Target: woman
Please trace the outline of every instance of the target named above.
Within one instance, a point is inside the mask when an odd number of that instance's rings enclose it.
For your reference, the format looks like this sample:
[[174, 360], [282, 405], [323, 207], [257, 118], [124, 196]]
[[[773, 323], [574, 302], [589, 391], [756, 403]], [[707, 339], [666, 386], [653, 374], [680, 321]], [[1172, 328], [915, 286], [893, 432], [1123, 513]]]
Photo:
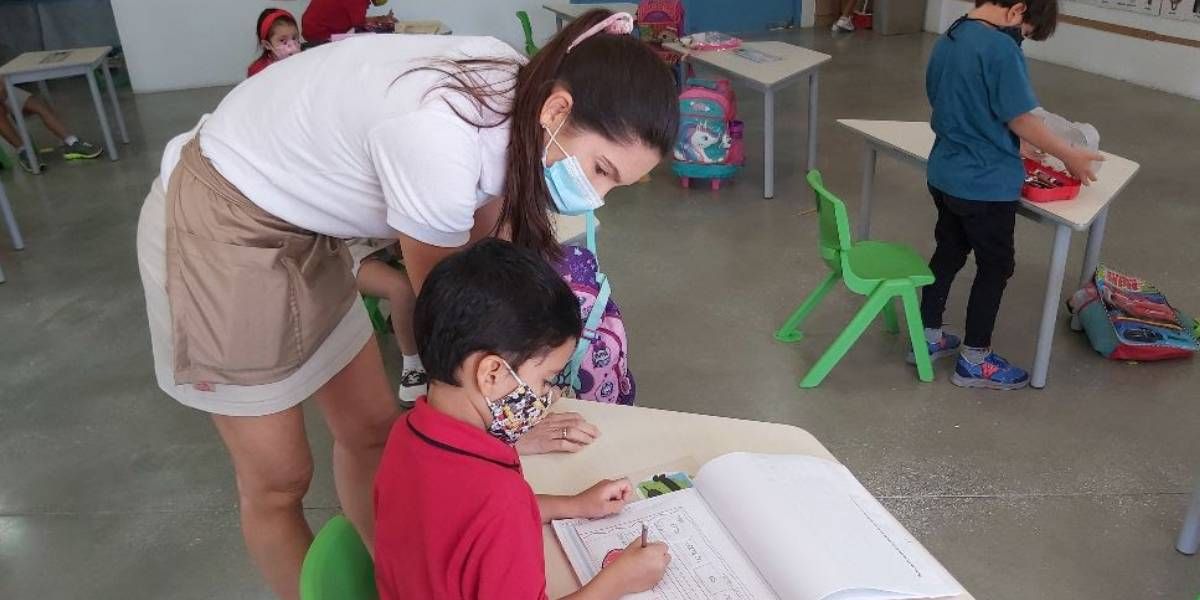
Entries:
[[[242, 526], [248, 549], [273, 590], [283, 598], [296, 598], [300, 564], [312, 536], [300, 509], [313, 469], [299, 403], [313, 395], [333, 434], [335, 479], [343, 509], [372, 548], [371, 482], [396, 409], [370, 325], [358, 302], [343, 237], [397, 238], [416, 292], [439, 259], [476, 240], [497, 234], [551, 258], [558, 252], [548, 210], [576, 211], [597, 206], [609, 189], [636, 182], [659, 162], [671, 146], [678, 118], [672, 75], [648, 47], [617, 31], [631, 28], [629, 17], [593, 10], [573, 22], [528, 63], [496, 39], [447, 36], [365, 36], [323, 46], [285, 60], [236, 87], [196, 132], [174, 139], [164, 154], [163, 182], [149, 194], [139, 222], [138, 247], [159, 387], [182, 403], [210, 413], [232, 459], [238, 486]], [[596, 433], [577, 416], [548, 424], [525, 451], [569, 450]]]

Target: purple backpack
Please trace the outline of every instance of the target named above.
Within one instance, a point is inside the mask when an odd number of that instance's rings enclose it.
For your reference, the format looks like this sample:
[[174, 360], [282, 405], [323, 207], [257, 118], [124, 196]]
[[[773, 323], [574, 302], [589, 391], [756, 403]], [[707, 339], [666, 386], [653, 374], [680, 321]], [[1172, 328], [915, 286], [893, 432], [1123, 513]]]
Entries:
[[599, 270], [595, 249], [595, 219], [593, 213], [587, 213], [587, 248], [568, 246], [564, 248], [564, 256], [556, 268], [569, 285], [579, 302], [584, 328], [576, 349], [558, 381], [559, 385], [571, 386], [577, 398], [612, 404], [633, 405], [635, 397], [634, 379], [628, 367], [627, 339], [622, 317], [617, 304], [611, 298], [611, 288], [607, 276]]

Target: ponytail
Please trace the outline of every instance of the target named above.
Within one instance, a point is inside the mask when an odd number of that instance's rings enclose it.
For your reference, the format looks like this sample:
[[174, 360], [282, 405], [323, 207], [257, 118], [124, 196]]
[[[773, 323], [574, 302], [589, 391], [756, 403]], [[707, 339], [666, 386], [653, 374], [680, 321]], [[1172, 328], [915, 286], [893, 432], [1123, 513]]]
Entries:
[[[459, 117], [476, 127], [497, 127], [509, 121], [511, 133], [507, 149], [505, 190], [497, 232], [506, 229], [515, 245], [535, 250], [552, 260], [561, 254], [549, 212], [555, 208], [542, 174], [543, 130], [540, 119], [542, 108], [557, 83], [573, 96], [573, 106], [566, 127], [596, 133], [618, 143], [643, 143], [665, 155], [669, 153], [678, 123], [677, 93], [672, 73], [649, 46], [628, 35], [601, 33], [579, 41], [580, 36], [612, 15], [612, 11], [595, 8], [571, 22], [525, 64], [513, 59], [490, 58], [468, 59], [441, 59], [413, 70], [435, 70], [447, 78], [440, 88], [457, 92], [475, 101], [481, 115], [492, 114], [492, 118], [464, 114], [451, 102], [447, 102]], [[514, 76], [498, 83], [488, 83], [483, 76], [484, 72], [507, 69]]]

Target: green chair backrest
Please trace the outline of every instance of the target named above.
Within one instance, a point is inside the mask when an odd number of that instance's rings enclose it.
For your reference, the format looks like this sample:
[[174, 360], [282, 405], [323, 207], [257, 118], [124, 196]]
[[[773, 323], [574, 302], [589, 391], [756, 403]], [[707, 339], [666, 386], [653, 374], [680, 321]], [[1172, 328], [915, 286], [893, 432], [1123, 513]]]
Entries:
[[527, 56], [531, 57], [538, 52], [539, 48], [534, 42], [532, 28], [528, 13], [525, 11], [517, 11], [516, 15], [521, 24], [524, 33], [525, 41], [525, 51]]
[[378, 595], [375, 583], [373, 562], [352, 524], [343, 516], [339, 515], [332, 518], [320, 531], [309, 548], [302, 565], [300, 588], [302, 600], [378, 600]]
[[845, 253], [852, 245], [848, 215], [844, 203], [825, 188], [820, 171], [812, 170], [807, 175], [807, 181], [816, 194], [819, 226], [819, 244], [822, 257], [831, 269], [837, 271], [842, 270]]

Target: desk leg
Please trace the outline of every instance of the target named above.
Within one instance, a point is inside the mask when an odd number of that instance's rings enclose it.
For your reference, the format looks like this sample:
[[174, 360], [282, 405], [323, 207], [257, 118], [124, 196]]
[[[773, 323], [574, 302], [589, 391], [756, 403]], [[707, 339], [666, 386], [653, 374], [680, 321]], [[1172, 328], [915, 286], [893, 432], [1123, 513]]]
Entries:
[[39, 94], [42, 98], [47, 104], [52, 104], [52, 100], [48, 86], [47, 80], [41, 80], [37, 82]]
[[103, 134], [106, 147], [110, 160], [115, 161], [119, 159], [119, 153], [113, 138], [97, 83], [94, 69], [86, 75], [95, 108]]
[[[1101, 249], [1106, 227], [1106, 223], [1109, 209], [1107, 207], [1099, 213], [1090, 228], [1086, 246], [1080, 281], [1080, 287], [1085, 286], [1094, 276], [1096, 269], [1099, 265]], [[1073, 316], [1071, 322], [1072, 329], [1078, 331], [1083, 328], [1077, 317]]]
[[857, 233], [858, 241], [869, 239], [870, 231], [871, 207], [873, 196], [873, 184], [876, 165], [877, 153], [876, 147], [868, 142], [864, 156], [861, 194]]
[[0, 212], [5, 220], [12, 244], [15, 250], [23, 250], [25, 246], [16, 220], [4, 188], [0, 183]]
[[126, 144], [130, 141], [128, 135], [126, 125], [118, 99], [117, 92], [111, 74], [111, 70], [106, 58], [102, 65], [103, 72], [110, 100], [121, 137], [122, 142]]
[[808, 126], [808, 143], [807, 170], [810, 171], [817, 168], [818, 125], [818, 100], [819, 88], [818, 71], [814, 70], [809, 76]]
[[1040, 389], [1045, 387], [1050, 359], [1055, 326], [1061, 295], [1069, 246], [1071, 231], [1066, 225], [1058, 224], [1055, 228], [1054, 240], [1040, 325], [1031, 379], [1031, 386]]
[[34, 174], [40, 173], [40, 162], [28, 131], [21, 107], [17, 105], [15, 91], [15, 87], [11, 82], [11, 80], [5, 79], [5, 83], [9, 110], [16, 125], [21, 142], [24, 146], [25, 152]]
[[775, 131], [775, 103], [774, 90], [769, 89], [764, 92], [764, 198], [770, 199], [774, 197], [774, 176], [775, 158], [774, 153]]

